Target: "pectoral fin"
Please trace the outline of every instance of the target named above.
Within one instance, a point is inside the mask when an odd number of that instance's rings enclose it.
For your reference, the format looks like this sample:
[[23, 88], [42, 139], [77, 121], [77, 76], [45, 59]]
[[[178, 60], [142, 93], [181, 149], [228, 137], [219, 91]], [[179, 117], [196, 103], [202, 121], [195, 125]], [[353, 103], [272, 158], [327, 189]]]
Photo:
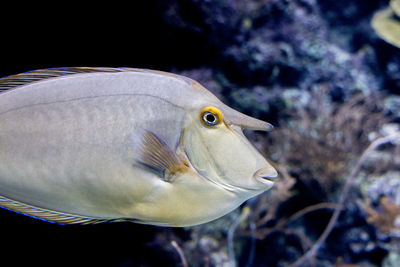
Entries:
[[175, 152], [171, 150], [165, 142], [155, 134], [149, 131], [143, 131], [142, 137], [141, 144], [139, 148], [139, 162], [160, 172], [164, 180], [168, 182], [172, 182], [174, 178], [177, 173], [184, 172], [188, 170], [189, 166], [187, 162], [176, 154]]

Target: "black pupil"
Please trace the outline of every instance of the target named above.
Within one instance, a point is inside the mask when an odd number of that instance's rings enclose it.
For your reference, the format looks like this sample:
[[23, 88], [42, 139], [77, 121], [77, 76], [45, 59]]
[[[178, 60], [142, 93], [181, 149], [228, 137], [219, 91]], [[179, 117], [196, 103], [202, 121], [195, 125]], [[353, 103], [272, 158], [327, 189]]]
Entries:
[[206, 116], [206, 120], [211, 123], [214, 123], [216, 119], [214, 115], [212, 114], [207, 114]]

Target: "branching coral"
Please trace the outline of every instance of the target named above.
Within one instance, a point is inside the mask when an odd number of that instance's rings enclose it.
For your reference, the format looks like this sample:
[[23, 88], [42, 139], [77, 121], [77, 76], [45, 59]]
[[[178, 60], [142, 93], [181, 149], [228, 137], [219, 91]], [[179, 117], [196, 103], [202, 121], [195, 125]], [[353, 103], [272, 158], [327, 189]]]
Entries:
[[368, 214], [368, 219], [367, 217], [368, 222], [372, 223], [384, 232], [389, 234], [393, 230], [400, 230], [400, 226], [396, 225], [396, 221], [398, 216], [400, 216], [400, 206], [395, 203], [390, 202], [389, 197], [385, 196], [380, 199], [380, 205], [379, 209], [371, 207], [371, 206], [368, 202], [366, 206], [365, 204], [365, 209]]
[[291, 170], [297, 173], [307, 173], [299, 178], [303, 179], [316, 178], [327, 192], [332, 192], [337, 185], [341, 183], [341, 179], [347, 170], [348, 166], [369, 144], [369, 135], [389, 120], [383, 116], [382, 107], [378, 105], [377, 96], [366, 97], [361, 95], [355, 96], [342, 104], [329, 103], [323, 84], [312, 92], [307, 107], [299, 107], [288, 115], [295, 119], [282, 122], [282, 127], [271, 133], [271, 145], [264, 145], [271, 148], [270, 155], [279, 150], [279, 155], [275, 155], [280, 163], [286, 164]]
[[[325, 241], [331, 232], [339, 217], [341, 211], [340, 206], [344, 206], [350, 188], [362, 166], [370, 154], [379, 147], [388, 143], [396, 144], [400, 144], [400, 131], [391, 135], [384, 137], [379, 138], [372, 142], [363, 153], [359, 159], [357, 163], [351, 172], [340, 196], [339, 202], [325, 230], [322, 235], [318, 238], [317, 242], [313, 245], [311, 249], [294, 263], [290, 266], [294, 267], [298, 266], [302, 266], [308, 261], [312, 261], [316, 254], [319, 249]], [[386, 229], [389, 225], [393, 226], [396, 217], [397, 217], [400, 210], [396, 205], [390, 204], [387, 200], [383, 199], [381, 203], [383, 206], [385, 211], [390, 215], [388, 219], [381, 219], [377, 212], [370, 210], [371, 214], [369, 221], [377, 223]]]

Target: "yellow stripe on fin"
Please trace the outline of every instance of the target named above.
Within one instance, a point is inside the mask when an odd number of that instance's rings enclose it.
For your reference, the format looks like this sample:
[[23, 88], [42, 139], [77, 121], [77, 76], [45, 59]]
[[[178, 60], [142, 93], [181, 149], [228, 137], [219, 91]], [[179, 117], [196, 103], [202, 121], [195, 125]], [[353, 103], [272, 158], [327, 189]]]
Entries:
[[21, 86], [47, 79], [77, 74], [101, 72], [105, 73], [114, 72], [135, 72], [150, 73], [172, 77], [183, 81], [189, 84], [194, 81], [189, 78], [170, 73], [161, 71], [143, 69], [120, 67], [121, 68], [107, 67], [65, 67], [63, 68], [53, 68], [30, 71], [23, 73], [0, 78], [0, 92], [12, 89]]
[[46, 69], [31, 71], [15, 75], [5, 77], [0, 79], [0, 91], [8, 90], [20, 86], [39, 81], [51, 78], [76, 74], [82, 73], [101, 72], [121, 72], [126, 70], [121, 68], [89, 67], [67, 67], [65, 68], [54, 68]]
[[126, 221], [122, 218], [118, 219], [109, 218], [97, 218], [85, 217], [77, 215], [70, 214], [44, 209], [29, 205], [13, 200], [0, 196], [0, 206], [6, 209], [29, 216], [51, 222], [62, 224], [83, 224], [81, 225], [104, 223], [102, 222], [121, 221]]

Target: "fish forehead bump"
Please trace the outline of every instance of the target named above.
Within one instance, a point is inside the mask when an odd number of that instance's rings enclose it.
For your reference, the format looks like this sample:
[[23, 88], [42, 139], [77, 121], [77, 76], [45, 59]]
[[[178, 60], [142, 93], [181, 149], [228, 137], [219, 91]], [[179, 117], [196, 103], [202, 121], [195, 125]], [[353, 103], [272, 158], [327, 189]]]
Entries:
[[226, 123], [227, 123], [231, 125], [236, 125], [244, 129], [256, 130], [265, 131], [270, 131], [274, 129], [274, 127], [269, 123], [252, 117], [242, 113], [224, 104], [221, 108], [224, 114]]
[[222, 110], [226, 123], [236, 125], [246, 129], [266, 131], [271, 131], [274, 129], [273, 125], [269, 123], [252, 117], [242, 113], [226, 105], [217, 98], [214, 94], [204, 87], [198, 82], [189, 78], [185, 77], [191, 88], [200, 93], [204, 95], [210, 101], [209, 106], [213, 104], [217, 107]]
[[246, 129], [266, 131], [271, 131], [274, 129], [273, 125], [269, 123], [252, 117], [242, 113], [226, 105], [215, 96], [214, 94], [204, 87], [198, 82], [187, 77], [181, 76], [186, 79], [190, 86], [195, 91], [204, 95], [209, 102], [207, 106], [212, 106], [213, 104], [217, 107], [223, 112], [226, 123], [236, 125]]

